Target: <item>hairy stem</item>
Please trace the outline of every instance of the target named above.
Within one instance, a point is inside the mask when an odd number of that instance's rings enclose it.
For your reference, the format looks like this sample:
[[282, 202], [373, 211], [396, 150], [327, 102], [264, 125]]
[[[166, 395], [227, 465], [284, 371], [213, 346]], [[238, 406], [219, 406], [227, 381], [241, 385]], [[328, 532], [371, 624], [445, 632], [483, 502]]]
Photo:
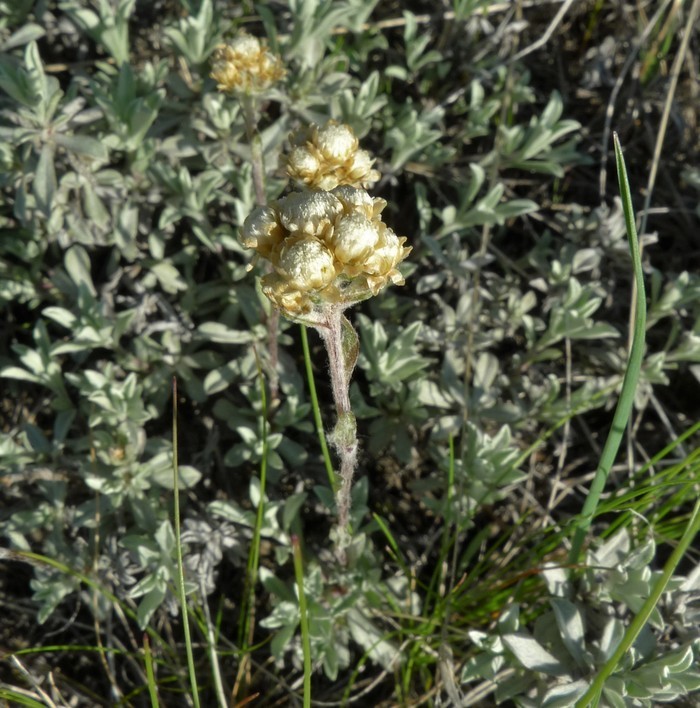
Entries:
[[340, 458], [340, 484], [336, 497], [340, 537], [339, 550], [341, 555], [349, 540], [350, 531], [351, 488], [357, 464], [358, 446], [355, 417], [351, 409], [349, 394], [350, 379], [358, 355], [357, 335], [339, 308], [332, 308], [328, 312], [323, 326], [319, 329], [328, 353], [331, 384], [337, 415], [337, 421], [329, 440], [336, 450]]
[[[246, 95], [242, 97], [241, 102], [245, 122], [247, 138], [251, 149], [251, 161], [253, 182], [256, 204], [260, 206], [267, 204], [265, 185], [264, 156], [261, 137], [257, 127], [257, 115], [254, 97]], [[279, 311], [275, 308], [271, 308], [267, 320], [267, 331], [269, 366], [270, 410], [274, 410], [279, 397], [279, 377], [277, 372], [279, 357], [278, 333], [279, 329]]]

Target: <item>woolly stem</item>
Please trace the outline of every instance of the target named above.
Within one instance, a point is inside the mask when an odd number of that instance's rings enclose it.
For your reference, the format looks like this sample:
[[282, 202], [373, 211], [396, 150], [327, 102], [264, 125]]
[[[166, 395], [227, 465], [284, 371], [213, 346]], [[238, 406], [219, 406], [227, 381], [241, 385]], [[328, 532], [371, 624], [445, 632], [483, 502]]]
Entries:
[[356, 420], [351, 408], [349, 393], [350, 378], [357, 359], [359, 348], [357, 335], [340, 308], [328, 308], [323, 325], [318, 328], [327, 349], [332, 391], [336, 408], [337, 422], [329, 438], [340, 459], [340, 484], [336, 496], [336, 503], [338, 511], [339, 545], [339, 552], [344, 558], [344, 548], [349, 544], [350, 534], [351, 489], [357, 463], [358, 445], [356, 430]]
[[[256, 204], [260, 206], [267, 204], [265, 185], [264, 156], [261, 137], [257, 127], [257, 115], [254, 97], [245, 94], [241, 100], [246, 129], [246, 133], [251, 151], [251, 162], [253, 183], [255, 194]], [[269, 366], [270, 409], [274, 410], [279, 397], [279, 377], [277, 372], [279, 356], [278, 334], [279, 328], [279, 310], [271, 307], [267, 319], [267, 331]]]

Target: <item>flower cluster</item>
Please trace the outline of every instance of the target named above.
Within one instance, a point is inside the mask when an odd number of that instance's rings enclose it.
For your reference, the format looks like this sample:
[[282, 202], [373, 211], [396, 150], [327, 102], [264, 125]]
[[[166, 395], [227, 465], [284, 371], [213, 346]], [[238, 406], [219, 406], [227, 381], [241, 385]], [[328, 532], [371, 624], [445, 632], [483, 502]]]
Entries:
[[268, 50], [264, 42], [253, 36], [243, 33], [234, 39], [230, 44], [218, 46], [214, 53], [211, 73], [211, 77], [216, 80], [218, 90], [246, 94], [260, 93], [285, 75], [285, 71], [281, 58]]
[[291, 148], [284, 161], [287, 174], [293, 180], [310, 189], [330, 190], [340, 185], [352, 185], [367, 188], [379, 179], [380, 175], [373, 167], [374, 161], [367, 151], [359, 148], [359, 142], [350, 126], [330, 121], [323, 127], [313, 125], [290, 135]]
[[378, 293], [388, 284], [403, 284], [404, 280], [397, 267], [412, 249], [404, 245], [406, 238], [400, 238], [382, 222], [380, 215], [387, 203], [382, 199], [370, 197], [363, 189], [340, 185], [331, 191], [295, 192], [266, 206], [257, 207], [246, 220], [241, 229], [241, 242], [271, 262], [274, 271], [262, 277], [262, 290], [289, 318], [312, 322], [315, 314], [330, 306], [344, 308]]

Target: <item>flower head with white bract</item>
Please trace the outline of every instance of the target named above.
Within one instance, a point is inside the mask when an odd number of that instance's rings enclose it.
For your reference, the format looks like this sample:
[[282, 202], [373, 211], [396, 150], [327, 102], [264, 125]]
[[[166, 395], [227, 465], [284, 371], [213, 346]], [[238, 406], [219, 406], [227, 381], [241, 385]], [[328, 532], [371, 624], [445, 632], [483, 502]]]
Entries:
[[405, 281], [397, 267], [412, 250], [405, 245], [406, 238], [397, 236], [382, 220], [380, 215], [386, 204], [385, 200], [370, 197], [365, 190], [343, 186], [328, 192], [318, 191], [297, 192], [252, 211], [240, 231], [241, 242], [272, 263], [274, 271], [262, 277], [262, 291], [288, 318], [314, 324], [324, 307], [331, 306], [342, 309], [379, 293], [389, 284], [402, 285]]
[[350, 126], [330, 120], [324, 127], [314, 125], [296, 132], [290, 136], [291, 149], [284, 159], [285, 167], [289, 177], [303, 187], [321, 190], [331, 190], [340, 185], [360, 186], [368, 188], [380, 179], [380, 173], [373, 167], [374, 161], [366, 150], [360, 149], [358, 139]]
[[218, 89], [222, 91], [241, 94], [255, 94], [263, 92], [273, 84], [283, 78], [286, 73], [281, 58], [269, 50], [264, 42], [253, 36], [242, 33], [229, 44], [219, 45], [214, 52], [211, 77], [216, 80]]

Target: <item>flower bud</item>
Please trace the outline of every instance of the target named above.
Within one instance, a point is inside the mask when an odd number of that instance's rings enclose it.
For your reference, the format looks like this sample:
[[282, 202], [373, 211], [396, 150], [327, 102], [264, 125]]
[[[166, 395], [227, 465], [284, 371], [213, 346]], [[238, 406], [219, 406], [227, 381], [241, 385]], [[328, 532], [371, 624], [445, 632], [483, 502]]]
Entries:
[[332, 121], [322, 128], [314, 125], [290, 135], [291, 150], [283, 161], [288, 177], [310, 188], [328, 191], [340, 185], [348, 185], [367, 186], [380, 178], [379, 172], [372, 169], [373, 161], [368, 152], [359, 149], [359, 142], [350, 126]]
[[379, 235], [376, 227], [367, 217], [360, 213], [353, 213], [347, 216], [342, 216], [337, 220], [332, 237], [332, 247], [335, 258], [343, 265], [361, 267], [370, 256], [379, 239]]
[[312, 238], [306, 238], [292, 243], [284, 248], [281, 254], [277, 271], [281, 276], [286, 278], [290, 286], [301, 291], [316, 291], [321, 290], [331, 283], [335, 278], [336, 274], [331, 253], [321, 242]]
[[310, 151], [305, 147], [294, 147], [290, 151], [286, 159], [287, 172], [289, 176], [298, 181], [302, 182], [311, 181], [320, 169], [320, 163], [318, 158]]
[[335, 123], [331, 121], [323, 128], [317, 130], [314, 143], [326, 160], [337, 163], [342, 163], [349, 159], [352, 159], [358, 148], [358, 141], [349, 125]]
[[281, 199], [277, 203], [281, 223], [290, 233], [299, 232], [315, 236], [320, 234], [342, 210], [342, 205], [330, 192], [295, 192]]
[[215, 49], [212, 60], [211, 77], [216, 80], [218, 89], [222, 91], [250, 94], [264, 91], [272, 84], [281, 79], [285, 73], [281, 58], [268, 50], [263, 42], [257, 38], [247, 34], [240, 34], [228, 45], [220, 45]]
[[285, 278], [276, 273], [272, 273], [264, 276], [261, 280], [261, 285], [263, 293], [283, 312], [287, 315], [293, 317], [298, 317], [310, 312], [313, 306], [308, 294], [293, 288]]
[[245, 247], [255, 249], [261, 256], [270, 259], [275, 249], [281, 244], [284, 237], [284, 231], [278, 221], [277, 213], [270, 206], [259, 206], [250, 213], [240, 230], [240, 240]]
[[386, 201], [380, 198], [372, 198], [364, 189], [360, 189], [347, 185], [343, 185], [332, 190], [332, 194], [341, 202], [346, 212], [359, 212], [370, 218], [376, 217], [386, 207]]
[[377, 245], [365, 262], [364, 270], [367, 275], [367, 284], [374, 295], [381, 291], [390, 281], [396, 285], [402, 285], [405, 281], [397, 266], [401, 262], [408, 256], [412, 248], [403, 246], [406, 240], [405, 236], [400, 238], [390, 229], [382, 224]]

